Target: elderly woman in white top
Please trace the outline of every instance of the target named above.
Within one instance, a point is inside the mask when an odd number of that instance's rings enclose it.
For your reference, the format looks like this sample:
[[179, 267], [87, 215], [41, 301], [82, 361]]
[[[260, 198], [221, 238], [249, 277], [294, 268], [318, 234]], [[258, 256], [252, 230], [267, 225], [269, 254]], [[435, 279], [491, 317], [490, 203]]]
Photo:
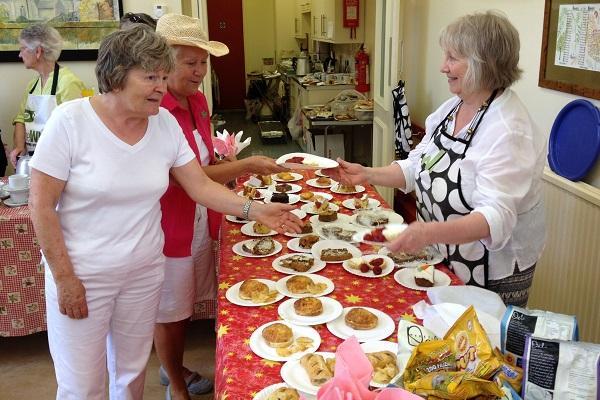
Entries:
[[49, 120], [32, 161], [31, 191], [30, 202], [33, 223], [43, 252], [46, 269], [46, 300], [49, 343], [58, 382], [57, 399], [105, 399], [106, 366], [109, 370], [109, 390], [111, 399], [141, 399], [143, 395], [145, 368], [150, 352], [161, 287], [164, 275], [163, 237], [159, 200], [167, 188], [170, 177], [177, 180], [193, 200], [222, 212], [262, 221], [280, 232], [286, 229], [299, 230], [300, 221], [290, 212], [292, 206], [251, 203], [208, 178], [200, 167], [177, 122], [168, 111], [158, 107], [167, 89], [167, 75], [174, 66], [171, 51], [165, 40], [146, 26], [140, 25], [107, 35], [101, 44], [96, 69], [101, 95], [70, 102], [57, 108]]
[[453, 270], [465, 283], [485, 287], [498, 293], [507, 304], [526, 305], [535, 267], [542, 251], [545, 236], [541, 188], [541, 177], [545, 156], [545, 139], [533, 124], [525, 107], [510, 87], [520, 77], [518, 32], [505, 17], [493, 12], [462, 16], [444, 29], [439, 41], [445, 54], [440, 71], [447, 76], [450, 92], [455, 94], [426, 119], [426, 134], [422, 142], [403, 160], [382, 168], [368, 168], [342, 161], [340, 169], [332, 172], [335, 177], [349, 183], [369, 182], [373, 184], [396, 187], [406, 192], [416, 191], [418, 220], [387, 246], [392, 250], [414, 252], [428, 245], [436, 245], [445, 257]]

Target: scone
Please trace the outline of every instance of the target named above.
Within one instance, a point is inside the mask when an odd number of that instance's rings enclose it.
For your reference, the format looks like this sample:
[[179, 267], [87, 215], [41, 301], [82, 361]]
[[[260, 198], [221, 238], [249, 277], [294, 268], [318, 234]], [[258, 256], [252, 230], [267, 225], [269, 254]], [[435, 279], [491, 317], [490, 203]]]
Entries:
[[265, 400], [299, 400], [299, 394], [297, 390], [292, 388], [282, 387], [276, 390], [269, 395]]
[[286, 280], [286, 287], [291, 293], [296, 294], [304, 294], [309, 293], [315, 295], [322, 293], [328, 286], [324, 283], [316, 283], [309, 277], [302, 275], [296, 275]]
[[307, 297], [296, 300], [294, 303], [294, 309], [297, 314], [303, 316], [316, 316], [322, 314], [323, 310], [323, 306], [322, 302], [318, 298], [312, 297]]
[[368, 330], [372, 329], [376, 327], [378, 323], [378, 317], [371, 312], [361, 307], [357, 307], [352, 309], [346, 314], [345, 319], [345, 323], [350, 327], [357, 330]]
[[271, 229], [265, 225], [259, 222], [255, 222], [253, 225], [253, 232], [257, 234], [267, 234], [272, 231], [271, 230]]
[[316, 183], [321, 186], [331, 185], [331, 179], [327, 177], [320, 177], [316, 179]]
[[299, 242], [299, 246], [304, 249], [311, 249], [314, 244], [320, 240], [320, 237], [316, 235], [310, 234], [300, 238]]
[[333, 377], [333, 371], [329, 369], [328, 365], [322, 356], [317, 354], [305, 354], [300, 360], [300, 364], [305, 370], [308, 376], [311, 383], [316, 386], [321, 386]]
[[256, 303], [260, 303], [269, 301], [275, 298], [277, 294], [277, 291], [271, 291], [267, 285], [257, 280], [253, 279], [249, 279], [244, 281], [240, 286], [239, 291], [239, 297], [244, 300], [248, 300]]
[[291, 328], [284, 324], [280, 323], [274, 323], [263, 329], [262, 334], [263, 338], [270, 347], [276, 348], [289, 347], [293, 342], [293, 333]]

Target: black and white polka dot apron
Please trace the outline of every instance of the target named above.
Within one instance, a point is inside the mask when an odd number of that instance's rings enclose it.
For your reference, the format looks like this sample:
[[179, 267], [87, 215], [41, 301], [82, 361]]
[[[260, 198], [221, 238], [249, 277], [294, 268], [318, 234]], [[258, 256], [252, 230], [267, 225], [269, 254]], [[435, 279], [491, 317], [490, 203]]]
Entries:
[[[431, 139], [435, 148], [427, 147], [427, 154], [421, 154], [421, 169], [416, 178], [417, 218], [424, 222], [435, 221], [441, 222], [455, 219], [469, 214], [473, 209], [466, 200], [463, 194], [461, 184], [461, 164], [481, 121], [497, 93], [495, 90], [490, 97], [478, 111], [470, 125], [464, 138], [459, 138], [447, 133], [447, 125], [454, 117], [462, 102], [458, 103], [439, 124], [436, 128]], [[480, 241], [457, 245], [438, 245], [440, 251], [445, 254], [452, 271], [466, 284], [485, 287], [488, 279], [488, 251]]]

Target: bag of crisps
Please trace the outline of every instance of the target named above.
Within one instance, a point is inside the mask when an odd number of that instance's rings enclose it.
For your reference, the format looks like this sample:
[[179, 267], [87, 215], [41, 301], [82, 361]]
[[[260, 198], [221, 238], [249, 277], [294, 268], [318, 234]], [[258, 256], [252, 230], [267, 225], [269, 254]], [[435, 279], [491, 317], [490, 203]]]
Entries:
[[495, 348], [493, 352], [497, 359], [500, 360], [501, 366], [493, 378], [499, 379], [502, 383], [506, 383], [510, 385], [516, 392], [520, 392], [522, 384], [523, 376], [523, 369], [514, 365], [506, 359], [499, 349]]
[[443, 340], [430, 340], [422, 343], [415, 347], [405, 369], [403, 376], [405, 386], [410, 383], [429, 373], [437, 371], [456, 371], [456, 361], [449, 341]]
[[503, 392], [496, 383], [478, 378], [466, 372], [433, 372], [422, 377], [416, 381], [406, 386], [407, 389], [422, 397], [429, 398], [431, 396], [451, 400], [456, 400], [469, 399], [478, 396], [489, 396], [504, 397]]
[[478, 319], [474, 307], [470, 306], [456, 321], [446, 334], [443, 340], [449, 340], [456, 358], [457, 370], [468, 372], [476, 377], [484, 379], [491, 379], [501, 365], [500, 361], [494, 356], [489, 339]]

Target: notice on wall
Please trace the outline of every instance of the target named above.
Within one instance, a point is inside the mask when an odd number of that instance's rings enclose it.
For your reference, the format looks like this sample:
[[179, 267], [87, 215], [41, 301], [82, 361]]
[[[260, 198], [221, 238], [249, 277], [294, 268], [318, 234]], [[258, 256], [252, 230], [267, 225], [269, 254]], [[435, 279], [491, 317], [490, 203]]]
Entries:
[[561, 5], [559, 9], [556, 42], [555, 65], [593, 71], [600, 71], [600, 3], [593, 4], [577, 4]]

